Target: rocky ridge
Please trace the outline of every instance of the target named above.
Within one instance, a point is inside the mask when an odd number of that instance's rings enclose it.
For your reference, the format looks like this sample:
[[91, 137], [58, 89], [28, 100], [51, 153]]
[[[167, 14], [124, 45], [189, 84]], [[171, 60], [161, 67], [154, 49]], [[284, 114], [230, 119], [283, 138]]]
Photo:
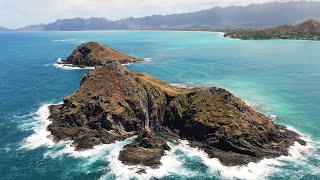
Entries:
[[68, 66], [74, 66], [82, 68], [87, 67], [91, 67], [100, 66], [116, 61], [122, 64], [128, 64], [143, 61], [143, 59], [139, 58], [137, 58], [123, 54], [109, 47], [103, 45], [97, 42], [91, 42], [80, 45], [73, 52], [67, 59], [68, 60], [63, 60], [58, 63]]
[[[174, 140], [181, 139], [187, 139], [192, 146], [202, 148], [211, 158], [217, 158], [225, 165], [231, 166], [247, 164], [251, 162], [257, 162], [266, 157], [271, 158], [283, 155], [288, 155], [288, 148], [293, 145], [295, 141], [305, 144], [296, 133], [273, 123], [271, 119], [258, 112], [224, 89], [215, 87], [207, 88], [196, 88], [188, 89], [175, 87], [146, 74], [130, 72], [127, 68], [121, 65], [128, 56], [120, 54], [109, 56], [103, 52], [109, 48], [98, 43], [91, 42], [80, 46], [72, 53], [66, 62], [74, 63], [75, 66], [96, 66], [95, 70], [85, 74], [81, 80], [81, 85], [79, 90], [64, 99], [63, 104], [50, 106], [52, 124], [47, 127], [57, 141], [71, 139], [77, 150], [89, 149], [96, 145], [112, 143], [117, 140], [122, 140], [134, 135], [138, 135], [134, 142], [124, 147], [119, 156], [119, 160], [128, 165], [141, 165], [155, 167], [159, 166], [161, 158], [170, 147], [166, 144], [166, 139]], [[81, 49], [94, 49], [95, 54], [89, 53]], [[132, 62], [139, 58], [131, 58]]]
[[283, 39], [304, 40], [320, 40], [320, 22], [316, 20], [311, 19], [297, 25], [284, 25], [273, 28], [269, 28], [261, 30], [233, 30], [228, 32], [224, 34], [225, 37], [234, 38], [245, 40], [252, 40], [273, 39]]

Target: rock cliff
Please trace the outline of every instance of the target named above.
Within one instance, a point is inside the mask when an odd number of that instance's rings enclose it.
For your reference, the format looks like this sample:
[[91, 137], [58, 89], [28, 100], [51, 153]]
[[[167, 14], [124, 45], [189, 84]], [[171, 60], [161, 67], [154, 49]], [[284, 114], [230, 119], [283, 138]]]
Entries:
[[64, 60], [60, 63], [67, 65], [71, 65], [81, 67], [90, 67], [101, 66], [105, 64], [107, 64], [115, 60], [122, 64], [134, 63], [140, 61], [144, 60], [142, 59], [129, 56], [128, 56], [117, 51], [109, 47], [103, 45], [97, 42], [90, 42], [81, 45], [75, 49], [72, 53], [67, 59], [68, 60]]
[[258, 161], [266, 157], [270, 158], [288, 154], [288, 148], [297, 141], [304, 143], [295, 132], [289, 131], [285, 127], [274, 124], [271, 119], [253, 109], [226, 90], [218, 87], [185, 89], [172, 86], [147, 74], [131, 72], [122, 65], [124, 59], [134, 62], [139, 58], [134, 58], [121, 54], [111, 54], [99, 52], [97, 58], [94, 53], [89, 53], [80, 49], [91, 49], [90, 52], [96, 52], [100, 49], [111, 49], [98, 43], [88, 43], [78, 47], [69, 58], [68, 62], [73, 63], [77, 66], [96, 66], [95, 70], [85, 74], [81, 81], [80, 89], [73, 94], [65, 98], [62, 105], [54, 105], [50, 107], [52, 124], [47, 127], [57, 141], [69, 139], [73, 140], [77, 150], [81, 150], [91, 148], [95, 145], [112, 143], [116, 140], [121, 140], [135, 135], [139, 135], [133, 143], [124, 147], [120, 154], [119, 159], [126, 164], [140, 164], [153, 167], [160, 165], [160, 159], [170, 147], [166, 143], [166, 139], [188, 139], [191, 145], [203, 149], [211, 158], [218, 158], [224, 165], [240, 165]]

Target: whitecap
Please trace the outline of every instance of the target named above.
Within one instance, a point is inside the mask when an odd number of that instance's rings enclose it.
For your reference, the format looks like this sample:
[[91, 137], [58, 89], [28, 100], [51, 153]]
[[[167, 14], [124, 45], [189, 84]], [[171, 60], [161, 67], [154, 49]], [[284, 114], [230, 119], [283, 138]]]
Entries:
[[11, 149], [8, 145], [4, 147], [0, 149], [0, 150], [6, 152], [7, 153], [12, 150]]
[[77, 39], [63, 39], [59, 40], [51, 40], [54, 42], [70, 42], [77, 41]]
[[21, 128], [25, 130], [31, 130], [34, 132], [30, 136], [24, 139], [21, 145], [21, 148], [31, 150], [38, 148], [43, 146], [50, 147], [54, 146], [55, 144], [52, 139], [51, 133], [47, 130], [47, 126], [52, 123], [51, 122], [48, 118], [50, 114], [49, 107], [49, 106], [53, 104], [44, 104], [36, 111], [34, 117], [27, 123], [23, 126], [19, 128]]
[[[135, 166], [131, 166], [123, 164], [118, 158], [119, 154], [123, 147], [114, 148], [107, 157], [107, 161], [109, 162], [110, 172], [106, 174], [100, 178], [101, 180], [105, 179], [109, 179], [109, 177], [114, 175], [118, 179], [133, 179], [133, 178], [141, 180], [153, 178], [162, 178], [172, 174], [178, 174], [181, 176], [190, 176], [192, 172], [189, 172], [182, 166], [183, 164], [178, 157], [175, 152], [177, 149], [175, 145], [169, 143], [167, 144], [171, 147], [171, 151], [165, 151], [165, 155], [160, 160], [161, 164], [160, 167], [154, 169], [146, 166], [139, 165]], [[139, 173], [137, 172], [142, 169], [144, 169], [146, 173]]]
[[[152, 58], [143, 58], [143, 61], [137, 62], [140, 63], [147, 62], [151, 62], [152, 60]], [[135, 63], [125, 63], [121, 65], [125, 66], [128, 66], [133, 64]]]
[[57, 63], [62, 63], [62, 58], [58, 58], [57, 61]]
[[123, 141], [115, 141], [114, 143], [108, 144], [104, 144], [93, 146], [93, 148], [87, 150], [77, 151], [75, 150], [75, 146], [72, 145], [74, 141], [61, 141], [60, 144], [57, 144], [57, 148], [50, 150], [45, 153], [45, 157], [57, 158], [63, 155], [67, 155], [74, 158], [87, 158], [95, 156], [100, 156], [100, 157], [106, 152], [110, 151], [110, 150], [118, 147], [122, 147], [127, 144], [132, 142], [136, 137], [137, 136], [133, 136]]
[[276, 115], [268, 113], [267, 115], [266, 113], [266, 116], [273, 120], [273, 121], [277, 119], [279, 117]]
[[152, 60], [152, 58], [144, 58], [144, 61], [142, 62], [151, 62]]
[[193, 87], [188, 86], [176, 83], [173, 83], [169, 85], [177, 87], [179, 88], [192, 89]]
[[124, 63], [126, 64], [121, 64], [124, 66], [132, 65], [134, 63]]
[[[182, 152], [186, 156], [199, 159], [202, 163], [208, 167], [208, 176], [222, 176], [222, 178], [233, 179], [267, 179], [272, 173], [284, 171], [280, 168], [290, 162], [299, 163], [309, 168], [315, 173], [319, 173], [320, 171], [318, 167], [313, 167], [307, 163], [308, 154], [311, 154], [314, 150], [315, 145], [319, 146], [320, 143], [312, 141], [310, 137], [302, 134], [291, 127], [287, 129], [298, 132], [307, 143], [307, 145], [303, 146], [296, 142], [289, 148], [289, 156], [283, 156], [272, 159], [264, 159], [257, 163], [250, 163], [244, 166], [235, 166], [231, 167], [222, 165], [218, 159], [213, 158], [209, 158], [207, 154], [201, 150], [189, 146], [188, 141], [182, 139], [178, 145], [168, 143], [172, 150], [165, 152], [165, 156], [162, 157], [160, 167], [155, 169], [149, 167], [124, 165], [118, 158], [120, 152], [126, 144], [130, 143], [137, 137], [132, 137], [122, 141], [118, 141], [112, 144], [94, 146], [92, 149], [84, 151], [75, 151], [75, 149], [72, 145], [72, 141], [64, 141], [57, 143], [53, 143], [51, 134], [47, 130], [47, 126], [51, 123], [48, 118], [49, 116], [49, 111], [48, 107], [52, 104], [44, 104], [33, 114], [28, 114], [33, 116], [33, 121], [37, 123], [31, 124], [31, 130], [33, 130], [33, 134], [23, 140], [21, 147], [28, 150], [32, 150], [41, 147], [47, 147], [51, 148], [47, 150], [44, 155], [45, 158], [56, 158], [65, 155], [75, 158], [83, 158], [88, 159], [80, 166], [84, 170], [99, 159], [104, 158], [107, 160], [108, 164], [107, 174], [103, 175], [100, 179], [108, 179], [111, 177], [115, 177], [118, 179], [130, 179], [134, 178], [139, 179], [162, 178], [172, 175], [177, 175], [180, 177], [192, 177], [197, 172], [189, 172], [184, 166], [184, 160], [175, 152], [178, 150]], [[141, 168], [146, 169], [144, 173], [141, 174], [137, 173]]]
[[77, 67], [73, 66], [75, 65], [69, 64], [62, 64], [62, 58], [58, 58], [56, 63], [53, 64], [55, 67], [60, 69], [67, 70], [92, 70], [96, 68], [94, 67], [83, 67], [85, 68]]
[[269, 112], [264, 113], [260, 111], [263, 107], [263, 105], [261, 103], [249, 101], [244, 101], [246, 105], [250, 106], [251, 107], [260, 113], [268, 117], [272, 120], [274, 121], [278, 119], [278, 116]]

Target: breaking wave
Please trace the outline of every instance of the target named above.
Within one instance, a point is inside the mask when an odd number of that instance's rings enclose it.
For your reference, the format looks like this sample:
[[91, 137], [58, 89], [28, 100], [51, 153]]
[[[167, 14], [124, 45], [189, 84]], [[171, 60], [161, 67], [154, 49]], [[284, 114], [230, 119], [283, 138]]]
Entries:
[[193, 87], [180, 84], [176, 83], [173, 83], [169, 85], [177, 87], [179, 88], [192, 89]]
[[59, 40], [51, 40], [54, 42], [73, 42], [78, 40], [76, 39], [63, 39]]
[[[277, 158], [269, 159], [264, 159], [256, 164], [252, 162], [247, 165], [241, 166], [235, 166], [231, 167], [222, 165], [218, 159], [213, 158], [209, 158], [207, 154], [203, 151], [199, 149], [188, 146], [188, 141], [182, 140], [180, 144], [178, 145], [178, 149], [182, 151], [184, 155], [193, 158], [195, 157], [201, 160], [203, 164], [205, 164], [208, 168], [208, 172], [209, 176], [219, 176], [224, 179], [245, 179], [249, 180], [254, 179], [266, 179], [270, 175], [276, 172], [282, 171], [281, 167], [285, 165], [289, 162], [300, 163], [306, 160], [306, 156], [315, 148], [311, 139], [305, 136], [302, 136], [302, 139], [306, 141], [308, 145], [304, 146], [301, 145], [297, 142], [295, 142], [294, 145], [289, 148], [289, 156], [282, 156]], [[290, 128], [291, 130], [295, 129]]]
[[151, 62], [152, 60], [152, 58], [144, 58], [144, 61], [142, 62]]
[[[187, 176], [192, 174], [183, 167], [183, 163], [176, 154], [177, 147], [171, 143], [167, 143], [171, 147], [171, 151], [166, 151], [164, 156], [160, 159], [161, 164], [160, 167], [154, 169], [149, 167], [143, 166], [131, 166], [123, 164], [122, 162], [118, 160], [118, 157], [122, 148], [123, 147], [118, 147], [112, 150], [108, 156], [107, 155], [107, 160], [109, 163], [110, 168], [110, 172], [101, 177], [100, 180], [109, 179], [109, 177], [115, 175], [116, 179], [133, 179], [133, 178], [141, 180], [153, 178], [162, 178], [170, 175], [177, 174], [181, 176]], [[145, 169], [145, 173], [139, 173], [137, 172], [142, 169]]]
[[31, 130], [34, 132], [30, 136], [24, 139], [21, 145], [21, 148], [26, 149], [32, 150], [43, 146], [50, 147], [54, 146], [55, 144], [52, 139], [51, 133], [47, 130], [47, 127], [51, 122], [48, 118], [50, 114], [49, 110], [49, 106], [53, 104], [44, 104], [35, 112], [31, 122], [28, 123], [21, 126], [20, 125], [20, 129], [25, 130]]
[[67, 70], [92, 70], [96, 68], [94, 67], [86, 67], [82, 68], [78, 67], [75, 67], [71, 65], [65, 64], [61, 64], [62, 60], [62, 58], [58, 58], [56, 63], [53, 64], [55, 67], [60, 69]]
[[[152, 60], [152, 58], [143, 58], [143, 61], [137, 63], [146, 62], [151, 62]], [[125, 64], [121, 64], [125, 66], [126, 66], [134, 64], [135, 63], [127, 63]]]
[[[118, 158], [120, 152], [124, 146], [131, 143], [136, 137], [132, 137], [122, 141], [117, 141], [114, 143], [95, 146], [92, 149], [84, 151], [75, 151], [75, 147], [72, 146], [72, 141], [64, 141], [57, 143], [53, 142], [51, 134], [46, 127], [51, 123], [48, 118], [50, 114], [48, 107], [52, 104], [43, 104], [37, 111], [25, 116], [32, 116], [34, 122], [28, 122], [28, 125], [19, 126], [23, 130], [32, 130], [33, 132], [30, 136], [24, 139], [21, 144], [21, 148], [28, 150], [33, 150], [40, 147], [48, 147], [44, 154], [44, 158], [58, 158], [64, 155], [74, 158], [81, 158], [84, 162], [81, 167], [89, 166], [97, 161], [105, 160], [107, 163], [105, 174], [100, 177], [101, 180], [113, 178], [120, 179], [139, 179], [163, 178], [172, 176], [177, 177], [208, 177], [219, 177], [223, 179], [266, 179], [271, 175], [277, 172], [287, 171], [283, 167], [289, 164], [302, 164], [304, 168], [310, 168], [312, 172], [320, 175], [320, 168], [308, 164], [307, 159], [309, 155], [313, 156], [319, 147], [320, 143], [313, 141], [308, 137], [289, 127], [288, 129], [298, 132], [307, 143], [307, 145], [303, 146], [296, 142], [289, 150], [289, 156], [283, 156], [271, 159], [264, 159], [257, 163], [249, 163], [248, 165], [231, 167], [222, 165], [218, 159], [208, 157], [206, 153], [198, 148], [190, 147], [187, 140], [181, 140], [177, 143], [167, 142], [171, 149], [165, 152], [165, 156], [162, 157], [160, 167], [154, 169], [149, 167], [139, 166], [129, 166], [122, 163]], [[201, 163], [206, 168], [205, 172], [199, 172], [193, 169], [188, 168], [186, 164], [189, 161]], [[139, 173], [139, 169], [145, 169], [145, 173]]]

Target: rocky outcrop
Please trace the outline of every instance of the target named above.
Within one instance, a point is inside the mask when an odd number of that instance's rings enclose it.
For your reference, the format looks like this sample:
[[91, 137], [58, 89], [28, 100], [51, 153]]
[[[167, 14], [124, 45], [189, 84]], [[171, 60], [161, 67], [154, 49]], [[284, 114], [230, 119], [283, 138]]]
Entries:
[[97, 42], [91, 42], [78, 46], [67, 59], [60, 62], [60, 63], [71, 66], [69, 65], [80, 67], [89, 67], [102, 66], [106, 64], [113, 62], [111, 61], [116, 61], [122, 64], [134, 63], [140, 61], [144, 60], [142, 59], [133, 57], [125, 55], [109, 47], [103, 45]]
[[[50, 106], [52, 124], [48, 126], [56, 141], [68, 139], [72, 139], [77, 150], [87, 149], [99, 144], [109, 143], [135, 135], [139, 135], [136, 140], [121, 151], [119, 159], [123, 162], [130, 165], [137, 164], [154, 167], [159, 166], [161, 158], [169, 148], [164, 139], [174, 139], [179, 138], [188, 140], [192, 146], [200, 147], [211, 157], [219, 158], [224, 165], [239, 165], [258, 161], [266, 157], [270, 158], [288, 154], [288, 147], [292, 145], [299, 139], [299, 135], [281, 126], [274, 124], [271, 119], [249, 107], [244, 102], [227, 91], [218, 87], [185, 89], [174, 87], [153, 77], [146, 74], [131, 72], [114, 59], [102, 64], [94, 70], [84, 75], [81, 81], [81, 86], [78, 91], [64, 99], [63, 104]], [[81, 49], [87, 46], [91, 48], [92, 44], [88, 43], [76, 49]], [[81, 51], [78, 57], [84, 57], [86, 53]], [[303, 144], [303, 140], [298, 140]]]
[[162, 157], [165, 153], [165, 150], [170, 150], [170, 147], [169, 147], [164, 139], [160, 137], [157, 137], [153, 131], [154, 130], [148, 129], [144, 129], [141, 133], [134, 141], [132, 144], [126, 145], [122, 151], [120, 153], [119, 160], [126, 164], [131, 165], [141, 165], [151, 167], [157, 167], [160, 165], [160, 161]]

